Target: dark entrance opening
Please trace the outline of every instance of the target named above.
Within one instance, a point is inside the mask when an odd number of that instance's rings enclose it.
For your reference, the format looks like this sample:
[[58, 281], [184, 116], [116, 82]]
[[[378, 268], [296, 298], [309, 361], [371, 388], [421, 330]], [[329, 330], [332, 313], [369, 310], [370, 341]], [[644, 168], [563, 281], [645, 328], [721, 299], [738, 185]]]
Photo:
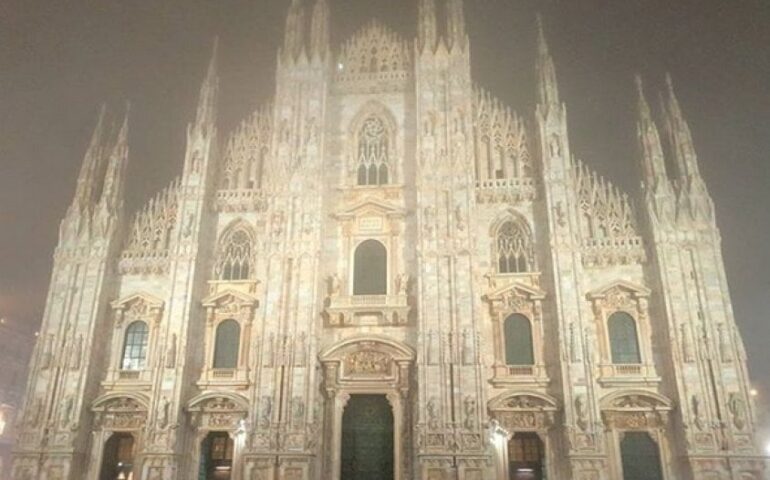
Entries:
[[517, 432], [511, 439], [508, 444], [509, 454], [509, 480], [544, 480], [544, 448], [542, 442], [537, 434], [532, 432]]
[[661, 465], [658, 446], [648, 433], [644, 432], [626, 432], [620, 443], [623, 474], [623, 480], [663, 480]]
[[109, 480], [128, 479], [132, 478], [132, 474], [134, 451], [134, 437], [129, 433], [114, 433], [107, 441], [104, 448], [102, 463], [99, 480]]
[[233, 461], [233, 441], [230, 437], [227, 432], [211, 432], [202, 440], [201, 449], [199, 475], [199, 480], [231, 480]]
[[394, 446], [393, 415], [391, 407], [384, 395], [352, 395], [343, 413], [342, 426], [341, 461], [341, 480], [394, 480]]

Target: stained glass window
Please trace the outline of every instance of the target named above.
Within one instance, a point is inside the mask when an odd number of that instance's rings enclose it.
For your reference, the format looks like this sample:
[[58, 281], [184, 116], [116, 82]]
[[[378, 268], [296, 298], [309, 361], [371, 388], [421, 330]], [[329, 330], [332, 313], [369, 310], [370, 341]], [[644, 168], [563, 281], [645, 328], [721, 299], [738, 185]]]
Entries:
[[382, 119], [376, 116], [371, 116], [365, 120], [358, 134], [358, 156], [357, 183], [361, 185], [383, 185], [389, 183], [389, 167], [390, 166], [388, 132]]
[[533, 261], [533, 248], [530, 236], [527, 230], [519, 222], [509, 221], [501, 225], [497, 233], [497, 241], [498, 273], [518, 273], [531, 271]]

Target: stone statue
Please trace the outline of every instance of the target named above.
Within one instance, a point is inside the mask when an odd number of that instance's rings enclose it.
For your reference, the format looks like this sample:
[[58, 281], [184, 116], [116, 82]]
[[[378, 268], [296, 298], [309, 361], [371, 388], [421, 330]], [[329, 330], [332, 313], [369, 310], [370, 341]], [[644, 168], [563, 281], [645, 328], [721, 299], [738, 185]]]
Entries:
[[177, 338], [176, 334], [172, 334], [171, 339], [169, 343], [166, 358], [166, 365], [165, 363], [166, 368], [174, 368], [176, 363]]
[[338, 275], [335, 273], [328, 277], [328, 290], [329, 296], [333, 298], [339, 296], [341, 292], [341, 281]]
[[431, 398], [427, 403], [428, 425], [431, 430], [438, 430], [439, 426], [439, 422], [437, 408], [435, 398]]
[[401, 273], [397, 279], [397, 283], [396, 287], [397, 287], [398, 294], [404, 296], [408, 295], [409, 288], [410, 276], [408, 273]]

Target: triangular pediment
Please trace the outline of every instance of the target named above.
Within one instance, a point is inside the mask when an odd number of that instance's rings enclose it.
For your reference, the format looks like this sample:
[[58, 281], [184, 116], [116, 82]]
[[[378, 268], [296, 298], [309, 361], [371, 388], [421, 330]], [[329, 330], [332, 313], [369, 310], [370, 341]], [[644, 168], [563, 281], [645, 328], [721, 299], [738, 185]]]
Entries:
[[155, 296], [145, 292], [139, 292], [111, 302], [112, 309], [121, 309], [136, 303], [142, 303], [151, 309], [161, 309], [165, 305], [163, 300]]
[[370, 198], [365, 198], [346, 209], [336, 212], [335, 216], [340, 219], [352, 218], [364, 215], [373, 215], [385, 217], [404, 217], [405, 211], [401, 208], [387, 202], [378, 199]]
[[596, 289], [588, 293], [587, 296], [590, 299], [599, 299], [604, 298], [616, 291], [620, 291], [628, 293], [635, 297], [648, 297], [652, 293], [650, 289], [641, 285], [625, 280], [616, 280], [598, 289]]
[[252, 295], [232, 289], [227, 289], [210, 295], [202, 300], [202, 305], [205, 307], [220, 307], [224, 305], [229, 305], [234, 304], [246, 306], [254, 306], [258, 305], [258, 299]]
[[517, 296], [521, 296], [533, 300], [541, 300], [545, 298], [545, 292], [536, 287], [514, 281], [504, 286], [498, 288], [483, 297], [488, 301], [493, 301], [502, 299], [512, 294]]

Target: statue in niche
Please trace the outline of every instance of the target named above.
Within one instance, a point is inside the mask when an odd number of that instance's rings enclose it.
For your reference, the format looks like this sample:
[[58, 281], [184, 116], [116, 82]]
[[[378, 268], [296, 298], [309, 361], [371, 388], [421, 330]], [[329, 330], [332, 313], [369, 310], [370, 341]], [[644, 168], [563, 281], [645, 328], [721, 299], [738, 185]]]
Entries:
[[737, 430], [742, 430], [745, 428], [747, 419], [746, 414], [746, 408], [744, 400], [741, 397], [739, 393], [731, 393], [728, 402], [728, 407], [733, 419], [733, 424]]
[[272, 413], [272, 398], [268, 396], [263, 396], [262, 400], [263, 408], [262, 406], [261, 425], [262, 428], [267, 428], [270, 426]]
[[159, 427], [162, 429], [166, 428], [169, 424], [170, 418], [170, 402], [166, 397], [162, 397], [160, 404], [160, 408]]
[[581, 430], [585, 431], [588, 425], [585, 398], [584, 394], [578, 394], [575, 398], [574, 402], [575, 408], [576, 424]]
[[303, 422], [305, 410], [305, 406], [304, 402], [302, 398], [297, 395], [292, 402], [293, 406], [293, 423], [295, 428], [299, 428]]
[[464, 427], [468, 430], [474, 430], [476, 427], [476, 400], [469, 395], [464, 399], [464, 410], [465, 416]]
[[70, 355], [70, 359], [69, 364], [71, 370], [78, 370], [80, 369], [82, 353], [83, 338], [82, 334], [81, 334], [74, 338], [71, 346]]
[[430, 330], [427, 334], [427, 356], [428, 364], [433, 365], [437, 363], [436, 352], [436, 348], [434, 344], [434, 338], [435, 334], [433, 330]]
[[408, 295], [409, 288], [410, 276], [408, 273], [401, 273], [397, 278], [397, 283], [396, 287], [397, 287], [398, 294], [404, 296]]
[[74, 400], [72, 396], [68, 395], [63, 402], [60, 416], [60, 420], [59, 424], [61, 428], [66, 428], [71, 423], [73, 410], [74, 406]]
[[465, 230], [466, 226], [466, 222], [465, 213], [461, 203], [458, 203], [455, 209], [455, 218], [457, 229], [461, 231]]
[[328, 277], [328, 292], [330, 297], [334, 298], [339, 296], [341, 292], [341, 280], [339, 276], [335, 273]]
[[571, 322], [569, 325], [569, 347], [570, 361], [574, 363], [580, 361], [579, 348], [577, 336], [575, 323]]
[[176, 363], [177, 338], [176, 334], [171, 334], [171, 339], [169, 343], [167, 352], [166, 357], [166, 361], [165, 368], [174, 368]]
[[50, 368], [52, 361], [53, 351], [54, 336], [49, 334], [46, 338], [42, 359], [42, 363], [41, 368], [46, 369]]
[[298, 336], [296, 343], [295, 352], [295, 359], [294, 366], [301, 367], [305, 365], [306, 343], [306, 336], [305, 332], [301, 332]]
[[202, 156], [199, 150], [195, 149], [191, 156], [191, 172], [196, 174], [200, 172], [202, 160]]
[[693, 344], [692, 337], [690, 329], [687, 324], [683, 323], [681, 324], [682, 340], [682, 346], [684, 361], [690, 363], [694, 361]]
[[691, 400], [692, 408], [693, 419], [695, 425], [698, 430], [702, 430], [704, 425], [703, 424], [703, 414], [702, 414], [700, 401], [697, 395], [693, 395]]
[[439, 426], [438, 412], [435, 398], [431, 398], [428, 402], [426, 407], [428, 416], [428, 425], [431, 430], [438, 430]]
[[463, 330], [463, 362], [465, 365], [469, 365], [473, 364], [473, 332], [467, 328]]
[[718, 333], [719, 347], [720, 357], [723, 362], [727, 363], [731, 362], [730, 349], [728, 336], [726, 333], [724, 324], [718, 324]]

